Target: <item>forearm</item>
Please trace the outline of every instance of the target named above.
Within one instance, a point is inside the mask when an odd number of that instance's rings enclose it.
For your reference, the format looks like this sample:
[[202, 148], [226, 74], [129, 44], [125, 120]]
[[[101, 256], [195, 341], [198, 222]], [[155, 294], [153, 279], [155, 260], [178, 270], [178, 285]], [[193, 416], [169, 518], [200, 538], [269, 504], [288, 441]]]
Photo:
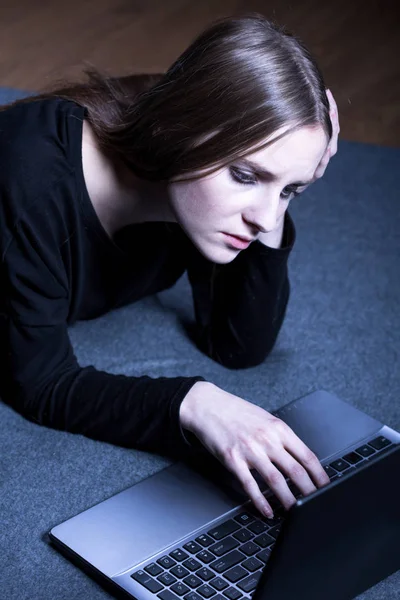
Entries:
[[178, 411], [182, 400], [190, 389], [201, 377], [168, 377], [151, 378], [147, 376], [136, 377], [106, 373], [89, 366], [82, 368], [77, 362], [70, 345], [65, 325], [59, 328], [19, 326], [10, 319], [6, 321], [0, 314], [0, 363], [4, 367], [0, 381], [0, 395], [2, 399], [30, 420], [47, 427], [84, 435], [90, 438], [120, 446], [176, 456], [187, 446], [180, 427]]
[[273, 248], [266, 244], [257, 241], [230, 263], [225, 265], [213, 265], [198, 255], [196, 268], [188, 272], [193, 289], [198, 329], [198, 346], [211, 358], [230, 368], [242, 368], [256, 365], [263, 361], [273, 347], [283, 321], [289, 297], [290, 289], [287, 270], [287, 261], [295, 240], [295, 229], [289, 215], [285, 221], [281, 248]]

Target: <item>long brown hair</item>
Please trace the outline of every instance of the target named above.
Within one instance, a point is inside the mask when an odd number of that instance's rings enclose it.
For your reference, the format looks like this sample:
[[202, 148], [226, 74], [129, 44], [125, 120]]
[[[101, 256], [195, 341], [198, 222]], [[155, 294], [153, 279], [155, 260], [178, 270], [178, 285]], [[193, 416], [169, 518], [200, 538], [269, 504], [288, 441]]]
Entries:
[[200, 170], [209, 174], [245, 154], [268, 146], [265, 140], [284, 126], [290, 126], [283, 135], [305, 126], [321, 126], [329, 139], [332, 134], [328, 100], [323, 77], [315, 61], [306, 47], [295, 35], [256, 12], [217, 20], [201, 33], [163, 74], [111, 77], [93, 67], [83, 69], [90, 81], [49, 88], [34, 96], [16, 101], [12, 105], [49, 97], [70, 99], [88, 109], [87, 118], [92, 127], [100, 148], [108, 155], [121, 160], [139, 177], [149, 180], [194, 179], [193, 173]]

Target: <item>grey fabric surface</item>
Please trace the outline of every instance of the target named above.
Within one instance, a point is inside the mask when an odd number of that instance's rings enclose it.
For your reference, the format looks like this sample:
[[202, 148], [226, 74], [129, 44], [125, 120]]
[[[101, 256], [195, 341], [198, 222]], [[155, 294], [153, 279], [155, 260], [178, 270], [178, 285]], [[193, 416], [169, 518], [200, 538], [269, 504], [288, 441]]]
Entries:
[[[92, 364], [109, 372], [153, 376], [201, 375], [225, 389], [270, 410], [316, 389], [326, 389], [396, 429], [400, 429], [400, 312], [399, 308], [400, 206], [398, 175], [400, 150], [342, 141], [324, 177], [291, 205], [290, 211], [297, 228], [297, 240], [289, 261], [291, 296], [286, 318], [274, 349], [262, 366], [239, 371], [231, 371], [215, 363], [195, 348], [185, 332], [181, 320], [193, 318], [191, 292], [185, 275], [172, 289], [96, 320], [78, 324], [70, 329], [71, 340], [82, 365]], [[106, 599], [112, 596], [49, 545], [45, 534], [55, 525], [171, 464], [167, 458], [139, 451], [123, 449], [68, 433], [47, 429], [29, 422], [0, 401], [0, 500], [2, 523], [0, 538], [0, 597], [6, 599]], [[400, 597], [400, 575], [399, 571], [358, 597], [363, 600], [393, 600]], [[0, 105], [24, 93], [2, 88], [0, 92]]]

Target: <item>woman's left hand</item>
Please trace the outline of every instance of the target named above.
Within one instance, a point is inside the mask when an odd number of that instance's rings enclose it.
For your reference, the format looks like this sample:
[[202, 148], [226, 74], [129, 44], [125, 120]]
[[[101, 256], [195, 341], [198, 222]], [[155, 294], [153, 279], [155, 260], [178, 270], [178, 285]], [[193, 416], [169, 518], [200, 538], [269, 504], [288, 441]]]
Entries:
[[322, 158], [314, 174], [313, 182], [322, 177], [326, 169], [330, 159], [333, 156], [337, 153], [337, 148], [338, 136], [340, 131], [340, 127], [338, 117], [337, 105], [331, 92], [328, 88], [326, 92], [328, 98], [330, 109], [330, 116], [332, 124], [333, 130], [332, 137]]

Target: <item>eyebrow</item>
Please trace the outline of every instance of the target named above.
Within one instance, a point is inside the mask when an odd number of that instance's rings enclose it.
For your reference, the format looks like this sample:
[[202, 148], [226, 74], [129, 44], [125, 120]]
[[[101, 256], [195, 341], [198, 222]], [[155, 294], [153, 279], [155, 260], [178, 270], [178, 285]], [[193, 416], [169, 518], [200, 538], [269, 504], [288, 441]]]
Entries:
[[[275, 182], [279, 181], [279, 177], [266, 169], [262, 167], [257, 163], [249, 159], [245, 158], [238, 159], [238, 162], [251, 168], [257, 174], [262, 178], [266, 180], [271, 182]], [[301, 187], [307, 185], [311, 183], [311, 181], [306, 181], [304, 182], [295, 182], [289, 185]]]

